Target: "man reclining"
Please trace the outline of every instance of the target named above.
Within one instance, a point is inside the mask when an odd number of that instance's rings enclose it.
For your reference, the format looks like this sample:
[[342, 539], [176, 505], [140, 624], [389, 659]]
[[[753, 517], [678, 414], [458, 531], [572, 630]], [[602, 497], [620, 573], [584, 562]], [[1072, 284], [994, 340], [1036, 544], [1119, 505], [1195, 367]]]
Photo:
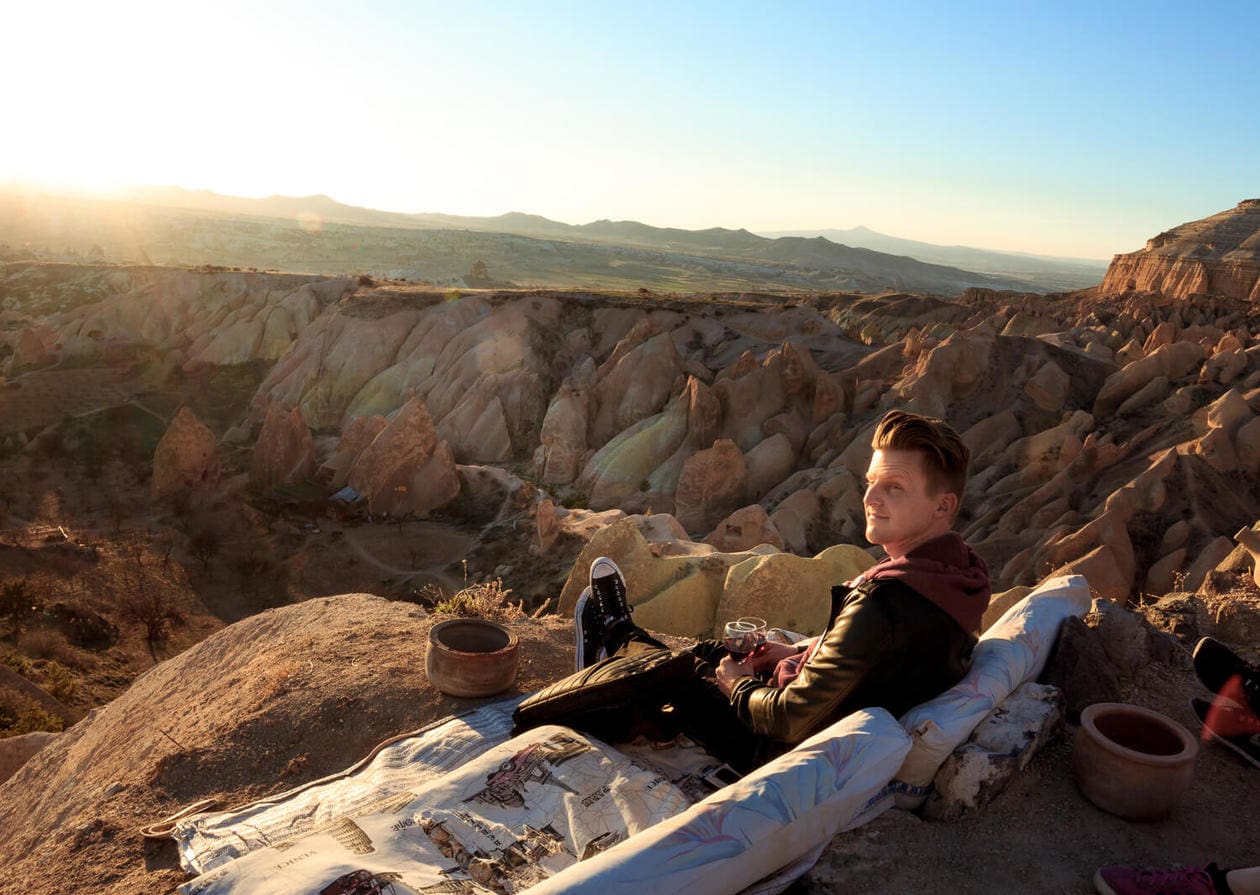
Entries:
[[[896, 716], [954, 686], [965, 673], [991, 591], [986, 563], [952, 529], [966, 484], [969, 451], [948, 423], [895, 410], [882, 419], [874, 434], [865, 495], [866, 538], [886, 551], [887, 557], [854, 580], [832, 590], [832, 613], [823, 635], [794, 645], [766, 642], [764, 650], [737, 662], [719, 641], [704, 641], [693, 647], [686, 673], [661, 686], [645, 686], [633, 694], [634, 708], [641, 716], [663, 708], [674, 725], [743, 772], [800, 742], [852, 711], [880, 705]], [[602, 556], [591, 565], [590, 586], [575, 607], [579, 668], [669, 649], [632, 622], [623, 576], [613, 561]]]

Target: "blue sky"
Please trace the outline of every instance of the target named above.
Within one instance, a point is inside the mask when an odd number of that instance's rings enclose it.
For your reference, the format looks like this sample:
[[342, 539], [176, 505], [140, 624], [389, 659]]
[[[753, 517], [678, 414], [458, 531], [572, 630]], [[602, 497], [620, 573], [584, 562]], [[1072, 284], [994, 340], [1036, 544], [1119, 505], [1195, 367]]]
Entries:
[[8, 122], [21, 139], [0, 142], [0, 180], [16, 177], [44, 185], [106, 187], [123, 183], [173, 184], [242, 195], [326, 193], [341, 201], [392, 210], [484, 214], [523, 210], [578, 224], [603, 217], [691, 228], [722, 226], [763, 230], [866, 226], [891, 234], [935, 242], [1099, 258], [1138, 248], [1153, 234], [1260, 194], [1260, 3], [1139, 3], [491, 3], [308, 3], [118, 4], [27, 4], [7, 13], [15, 40], [0, 60]]

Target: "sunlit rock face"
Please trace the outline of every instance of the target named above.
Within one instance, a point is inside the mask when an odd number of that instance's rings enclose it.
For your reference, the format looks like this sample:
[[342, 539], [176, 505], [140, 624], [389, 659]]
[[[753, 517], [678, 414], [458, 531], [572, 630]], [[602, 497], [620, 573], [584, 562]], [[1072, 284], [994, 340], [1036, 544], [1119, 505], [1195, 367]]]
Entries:
[[439, 437], [423, 402], [414, 397], [404, 405], [357, 458], [349, 473], [349, 484], [367, 499], [369, 511], [393, 516], [422, 515], [452, 501], [459, 494], [460, 482], [451, 449]]
[[1182, 298], [1195, 294], [1218, 294], [1255, 302], [1260, 300], [1260, 199], [1247, 199], [1235, 207], [1201, 220], [1183, 224], [1148, 240], [1146, 247], [1139, 251], [1115, 256], [1100, 288], [1102, 294], [1115, 295], [1130, 291], [1161, 293], [1169, 297]]

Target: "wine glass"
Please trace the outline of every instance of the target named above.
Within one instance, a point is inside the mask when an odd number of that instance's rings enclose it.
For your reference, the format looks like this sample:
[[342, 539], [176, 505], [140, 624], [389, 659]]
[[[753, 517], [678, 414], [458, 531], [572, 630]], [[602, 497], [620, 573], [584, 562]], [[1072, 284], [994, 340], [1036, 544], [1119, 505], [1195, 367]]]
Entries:
[[742, 662], [753, 650], [757, 644], [755, 626], [744, 619], [739, 619], [725, 623], [723, 643], [727, 650], [729, 655], [738, 662]]
[[765, 644], [767, 637], [767, 623], [765, 619], [757, 617], [742, 617], [736, 620], [752, 626], [752, 634], [753, 646], [751, 651], [754, 655], [760, 652], [760, 648]]

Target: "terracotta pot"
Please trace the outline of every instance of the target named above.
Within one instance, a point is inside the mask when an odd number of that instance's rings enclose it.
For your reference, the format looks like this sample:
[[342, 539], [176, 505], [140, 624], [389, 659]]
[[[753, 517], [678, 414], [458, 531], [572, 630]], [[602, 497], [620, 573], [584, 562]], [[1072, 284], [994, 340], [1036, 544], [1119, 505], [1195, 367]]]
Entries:
[[1156, 711], [1120, 703], [1098, 703], [1082, 711], [1080, 729], [1076, 736], [1073, 755], [1073, 772], [1080, 790], [1094, 804], [1105, 811], [1130, 820], [1156, 820], [1168, 814], [1192, 781], [1194, 761], [1198, 751], [1198, 743], [1184, 727]]
[[463, 697], [485, 697], [504, 691], [515, 682], [519, 660], [519, 644], [516, 634], [496, 623], [480, 619], [460, 618], [438, 623], [431, 628], [425, 665], [428, 679], [438, 690], [449, 695]]

